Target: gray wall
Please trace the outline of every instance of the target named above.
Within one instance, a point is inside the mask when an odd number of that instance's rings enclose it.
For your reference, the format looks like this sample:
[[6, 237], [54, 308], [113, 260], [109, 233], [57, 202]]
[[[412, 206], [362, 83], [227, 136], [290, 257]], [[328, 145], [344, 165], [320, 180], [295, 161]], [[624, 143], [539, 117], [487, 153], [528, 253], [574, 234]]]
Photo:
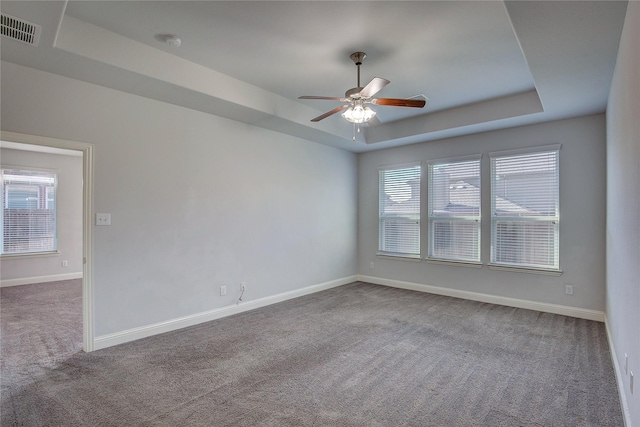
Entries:
[[[3, 166], [15, 166], [29, 168], [41, 168], [55, 170], [58, 175], [57, 200], [57, 222], [58, 254], [54, 255], [19, 257], [3, 257], [0, 272], [0, 280], [5, 281], [19, 279], [34, 279], [38, 281], [56, 280], [58, 275], [82, 274], [82, 157], [43, 153], [2, 148], [0, 152], [0, 159]], [[68, 260], [68, 267], [62, 267], [62, 260]]]
[[[557, 304], [584, 309], [603, 311], [605, 307], [605, 232], [605, 115], [591, 116], [431, 142], [361, 154], [359, 158], [359, 236], [358, 269], [360, 274], [380, 278], [441, 287], [537, 302]], [[485, 153], [482, 162], [482, 195], [483, 199], [482, 260], [485, 264], [481, 269], [423, 262], [419, 263], [376, 257], [378, 229], [378, 167], [415, 161], [423, 161], [423, 174], [426, 174], [426, 162], [430, 160]], [[544, 275], [492, 270], [488, 268], [490, 227], [489, 214], [489, 152], [544, 145], [562, 144], [560, 156], [560, 267], [563, 273], [560, 277]], [[422, 184], [423, 220], [421, 246], [424, 258], [427, 252], [426, 215], [427, 187]], [[565, 295], [564, 284], [574, 285], [574, 295]], [[370, 262], [376, 263], [372, 270]]]
[[[607, 267], [607, 305], [606, 310], [608, 327], [610, 332], [627, 409], [628, 426], [640, 426], [640, 47], [640, 2], [629, 1], [607, 111], [607, 223], [606, 227]], [[630, 376], [625, 371], [624, 353], [629, 356], [629, 370], [635, 373], [634, 395], [630, 391]]]
[[[94, 228], [95, 333], [97, 337], [234, 304], [238, 297], [240, 281], [248, 283], [244, 301], [273, 295], [356, 275], [357, 169], [355, 154], [195, 111], [3, 62], [2, 67], [2, 130], [94, 143], [95, 166], [94, 211], [112, 213], [112, 226]], [[227, 285], [229, 293], [224, 298], [219, 295], [219, 285]]]

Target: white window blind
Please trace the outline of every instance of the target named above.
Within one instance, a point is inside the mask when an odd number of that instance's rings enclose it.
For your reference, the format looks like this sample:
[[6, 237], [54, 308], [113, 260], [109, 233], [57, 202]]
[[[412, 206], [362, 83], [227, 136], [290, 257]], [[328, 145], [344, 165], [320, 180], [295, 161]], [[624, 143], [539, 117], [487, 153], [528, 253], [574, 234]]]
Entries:
[[56, 234], [56, 190], [57, 178], [56, 173], [2, 168], [2, 175], [2, 245], [2, 254], [14, 254], [55, 251], [57, 247]]
[[559, 147], [550, 150], [512, 155], [496, 155], [491, 157], [491, 262], [495, 264], [528, 268], [559, 270]]
[[399, 167], [383, 168], [379, 170], [379, 254], [401, 256], [420, 257], [420, 200], [421, 168], [420, 164], [413, 164]]
[[430, 163], [428, 169], [429, 190], [428, 205], [429, 238], [428, 258], [435, 259], [468, 262], [480, 262], [481, 189], [480, 176], [480, 158], [457, 161], [447, 161]]

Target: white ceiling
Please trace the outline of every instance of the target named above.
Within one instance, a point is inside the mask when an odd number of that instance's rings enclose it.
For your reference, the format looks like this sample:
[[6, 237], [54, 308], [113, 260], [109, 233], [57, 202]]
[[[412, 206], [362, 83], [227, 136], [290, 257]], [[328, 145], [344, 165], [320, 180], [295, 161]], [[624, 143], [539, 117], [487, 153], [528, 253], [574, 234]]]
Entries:
[[[1, 1], [2, 12], [42, 25], [42, 35], [38, 48], [2, 37], [2, 60], [39, 69], [225, 117], [356, 152], [360, 152], [478, 132], [601, 112], [605, 109], [627, 2], [614, 1], [411, 1], [253, 1]], [[353, 127], [337, 114], [315, 124], [310, 119], [341, 104], [333, 101], [297, 100], [300, 95], [342, 96], [347, 89], [356, 86], [356, 69], [348, 54], [359, 50], [368, 53], [362, 68], [362, 85], [377, 75], [392, 81], [377, 96], [399, 98], [426, 95], [430, 100], [424, 109], [375, 106], [382, 124], [364, 129], [356, 142], [351, 140]], [[178, 49], [163, 43], [164, 34], [175, 34], [183, 40]]]

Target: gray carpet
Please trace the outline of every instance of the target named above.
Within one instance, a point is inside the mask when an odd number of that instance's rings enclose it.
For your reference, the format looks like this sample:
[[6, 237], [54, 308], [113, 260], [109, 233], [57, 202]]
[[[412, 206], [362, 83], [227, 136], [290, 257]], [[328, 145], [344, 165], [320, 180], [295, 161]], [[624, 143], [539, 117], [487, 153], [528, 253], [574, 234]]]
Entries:
[[[623, 426], [622, 417], [603, 323], [367, 284], [359, 282], [212, 322], [87, 354], [78, 351], [81, 339], [78, 285], [68, 282], [59, 286], [70, 290], [48, 290], [41, 286], [21, 298], [33, 302], [31, 308], [17, 297], [20, 288], [2, 288], [2, 426], [421, 426]], [[65, 319], [60, 332], [45, 331], [44, 326], [54, 314]], [[39, 292], [54, 293], [60, 291], [70, 297], [38, 296]], [[65, 321], [72, 321], [76, 331], [71, 334]], [[40, 323], [32, 318], [43, 314]]]

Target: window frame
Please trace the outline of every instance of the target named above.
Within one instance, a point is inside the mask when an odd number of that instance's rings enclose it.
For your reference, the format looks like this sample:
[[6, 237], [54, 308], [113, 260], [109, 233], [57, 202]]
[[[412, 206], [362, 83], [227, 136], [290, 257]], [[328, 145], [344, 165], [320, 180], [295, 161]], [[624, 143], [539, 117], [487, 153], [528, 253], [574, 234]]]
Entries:
[[[0, 196], [2, 208], [0, 215], [0, 253], [0, 257], [7, 258], [45, 256], [58, 254], [58, 192], [59, 174], [57, 170], [26, 166], [4, 165], [0, 165], [0, 178], [2, 194]], [[5, 185], [4, 175], [5, 171], [17, 171], [35, 173], [44, 173], [52, 175], [54, 181], [53, 186], [43, 185], [42, 194], [39, 193], [38, 206], [42, 205], [44, 210], [48, 209], [51, 204], [53, 204], [53, 218], [52, 245], [51, 249], [39, 250], [30, 250], [15, 252], [5, 252], [5, 211], [12, 208], [6, 207], [8, 200], [8, 191], [10, 186], [34, 186], [31, 184], [9, 184]], [[52, 189], [54, 194], [54, 199], [51, 203], [49, 199]]]
[[[426, 260], [430, 262], [463, 264], [473, 266], [482, 266], [481, 256], [482, 236], [482, 153], [472, 155], [430, 160], [428, 163], [427, 178], [428, 191], [427, 204], [427, 215], [428, 239]], [[433, 174], [435, 167], [469, 162], [477, 162], [478, 177], [479, 183], [477, 187], [478, 209], [477, 215], [457, 215], [441, 216], [433, 214], [433, 198], [435, 194]], [[475, 251], [478, 253], [476, 258], [448, 257], [434, 255], [435, 245], [435, 233], [434, 229], [436, 222], [443, 220], [464, 223], [476, 222], [477, 236]]]
[[[421, 254], [422, 223], [421, 219], [422, 215], [421, 203], [422, 205], [421, 192], [423, 172], [422, 162], [409, 162], [409, 163], [381, 166], [378, 169], [378, 250], [376, 255], [380, 257], [403, 258], [403, 259], [421, 261]], [[411, 169], [418, 168], [418, 202], [417, 200], [418, 211], [414, 215], [386, 217], [383, 212], [384, 202], [384, 188], [383, 173], [389, 171], [399, 171], [405, 169]], [[398, 220], [407, 224], [415, 222], [417, 225], [417, 236], [413, 237], [417, 245], [417, 251], [412, 252], [390, 251], [383, 243], [387, 240], [384, 236], [385, 226], [385, 222], [390, 218]]]
[[[490, 259], [488, 264], [489, 268], [497, 270], [504, 270], [556, 275], [562, 274], [560, 266], [560, 158], [561, 144], [548, 145], [532, 147], [521, 149], [496, 152], [489, 153], [490, 173], [490, 190], [489, 188], [491, 222], [490, 227]], [[555, 198], [553, 202], [555, 207], [555, 215], [514, 215], [510, 216], [502, 215], [496, 215], [496, 191], [495, 187], [496, 177], [496, 160], [500, 158], [541, 154], [555, 152], [555, 168], [554, 172], [555, 190]], [[497, 252], [497, 232], [499, 222], [506, 223], [527, 223], [534, 224], [553, 223], [553, 265], [548, 265], [520, 262], [508, 262], [496, 260]], [[548, 251], [551, 246], [547, 246]]]

